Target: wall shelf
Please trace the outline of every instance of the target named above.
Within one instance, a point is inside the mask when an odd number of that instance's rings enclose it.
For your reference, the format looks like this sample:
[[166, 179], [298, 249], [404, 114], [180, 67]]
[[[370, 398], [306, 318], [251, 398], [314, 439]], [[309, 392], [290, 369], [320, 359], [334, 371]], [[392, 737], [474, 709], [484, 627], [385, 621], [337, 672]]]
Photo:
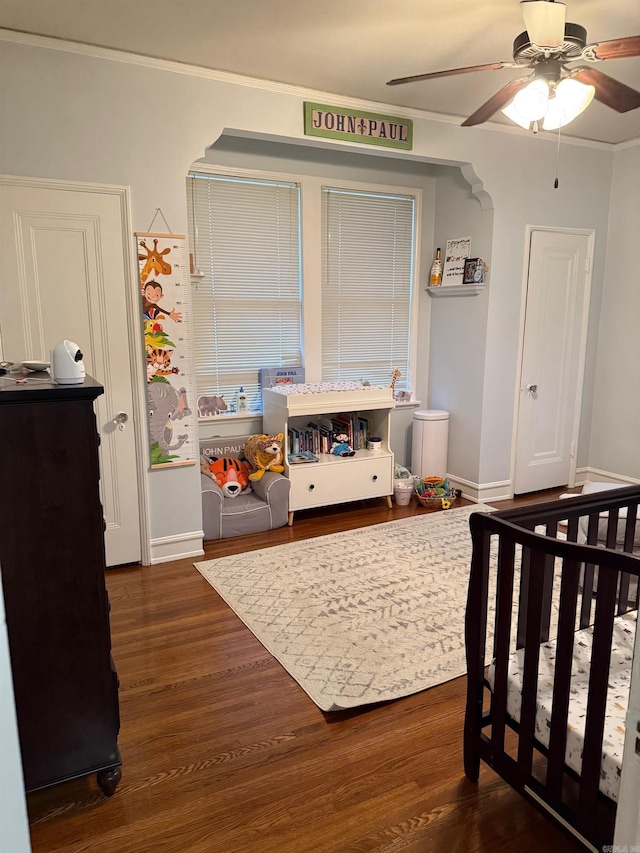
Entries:
[[475, 296], [482, 292], [486, 286], [485, 284], [473, 285], [475, 284], [461, 284], [463, 285], [428, 286], [425, 288], [428, 294], [433, 297], [473, 296]]

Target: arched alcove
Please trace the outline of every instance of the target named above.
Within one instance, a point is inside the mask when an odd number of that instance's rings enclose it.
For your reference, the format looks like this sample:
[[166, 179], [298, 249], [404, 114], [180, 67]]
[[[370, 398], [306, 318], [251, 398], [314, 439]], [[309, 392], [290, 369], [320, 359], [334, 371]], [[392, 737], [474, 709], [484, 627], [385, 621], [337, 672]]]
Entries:
[[[444, 248], [448, 239], [471, 237], [471, 256], [481, 256], [491, 266], [493, 230], [493, 200], [470, 163], [435, 162], [403, 152], [374, 151], [313, 141], [282, 139], [226, 130], [191, 167], [204, 165], [232, 170], [306, 177], [329, 181], [346, 181], [421, 189], [423, 202], [420, 216], [416, 364], [414, 396], [421, 407], [445, 408], [452, 412], [450, 441], [449, 470], [465, 480], [476, 481], [479, 468], [479, 437], [481, 429], [483, 376], [487, 327], [488, 295], [483, 292], [478, 299], [442, 300], [448, 304], [433, 304], [424, 291], [436, 246]], [[394, 449], [401, 464], [409, 465], [413, 408], [394, 412]], [[456, 347], [456, 340], [465, 340], [465, 347]]]

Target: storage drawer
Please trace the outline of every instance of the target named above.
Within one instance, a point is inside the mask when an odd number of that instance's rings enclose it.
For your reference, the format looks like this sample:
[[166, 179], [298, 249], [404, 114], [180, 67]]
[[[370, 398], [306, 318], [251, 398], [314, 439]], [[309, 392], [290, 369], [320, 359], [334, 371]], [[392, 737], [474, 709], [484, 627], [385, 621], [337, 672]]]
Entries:
[[387, 454], [375, 458], [368, 454], [362, 458], [335, 459], [330, 461], [290, 467], [289, 476], [291, 481], [290, 502], [290, 511], [363, 499], [391, 495], [393, 491], [393, 457]]

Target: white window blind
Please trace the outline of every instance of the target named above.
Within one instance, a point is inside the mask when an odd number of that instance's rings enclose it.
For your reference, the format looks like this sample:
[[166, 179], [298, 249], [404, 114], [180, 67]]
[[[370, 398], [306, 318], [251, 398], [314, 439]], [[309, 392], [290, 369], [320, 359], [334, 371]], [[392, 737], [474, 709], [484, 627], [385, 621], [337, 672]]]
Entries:
[[301, 279], [299, 187], [293, 183], [222, 177], [204, 173], [191, 172], [187, 179], [188, 213], [191, 245], [195, 264], [204, 277], [193, 280], [192, 299], [194, 318], [193, 352], [198, 394], [222, 394], [231, 410], [240, 386], [246, 392], [249, 411], [261, 411], [259, 372], [260, 367], [296, 366], [301, 364]]
[[398, 368], [402, 375], [395, 386], [399, 390], [409, 386], [411, 307], [414, 258], [414, 213], [415, 201], [413, 197], [324, 188], [323, 193], [322, 357], [324, 380], [367, 380], [374, 384], [388, 385], [394, 368]]

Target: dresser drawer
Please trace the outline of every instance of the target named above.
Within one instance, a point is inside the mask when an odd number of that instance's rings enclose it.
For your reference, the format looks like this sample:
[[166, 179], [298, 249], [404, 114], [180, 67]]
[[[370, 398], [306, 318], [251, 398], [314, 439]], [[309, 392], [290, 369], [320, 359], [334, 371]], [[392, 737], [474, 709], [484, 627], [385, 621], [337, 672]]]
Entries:
[[290, 504], [290, 511], [320, 506], [390, 495], [393, 491], [393, 457], [387, 454], [376, 456], [363, 452], [364, 456], [303, 465], [291, 466], [289, 476], [291, 481]]

